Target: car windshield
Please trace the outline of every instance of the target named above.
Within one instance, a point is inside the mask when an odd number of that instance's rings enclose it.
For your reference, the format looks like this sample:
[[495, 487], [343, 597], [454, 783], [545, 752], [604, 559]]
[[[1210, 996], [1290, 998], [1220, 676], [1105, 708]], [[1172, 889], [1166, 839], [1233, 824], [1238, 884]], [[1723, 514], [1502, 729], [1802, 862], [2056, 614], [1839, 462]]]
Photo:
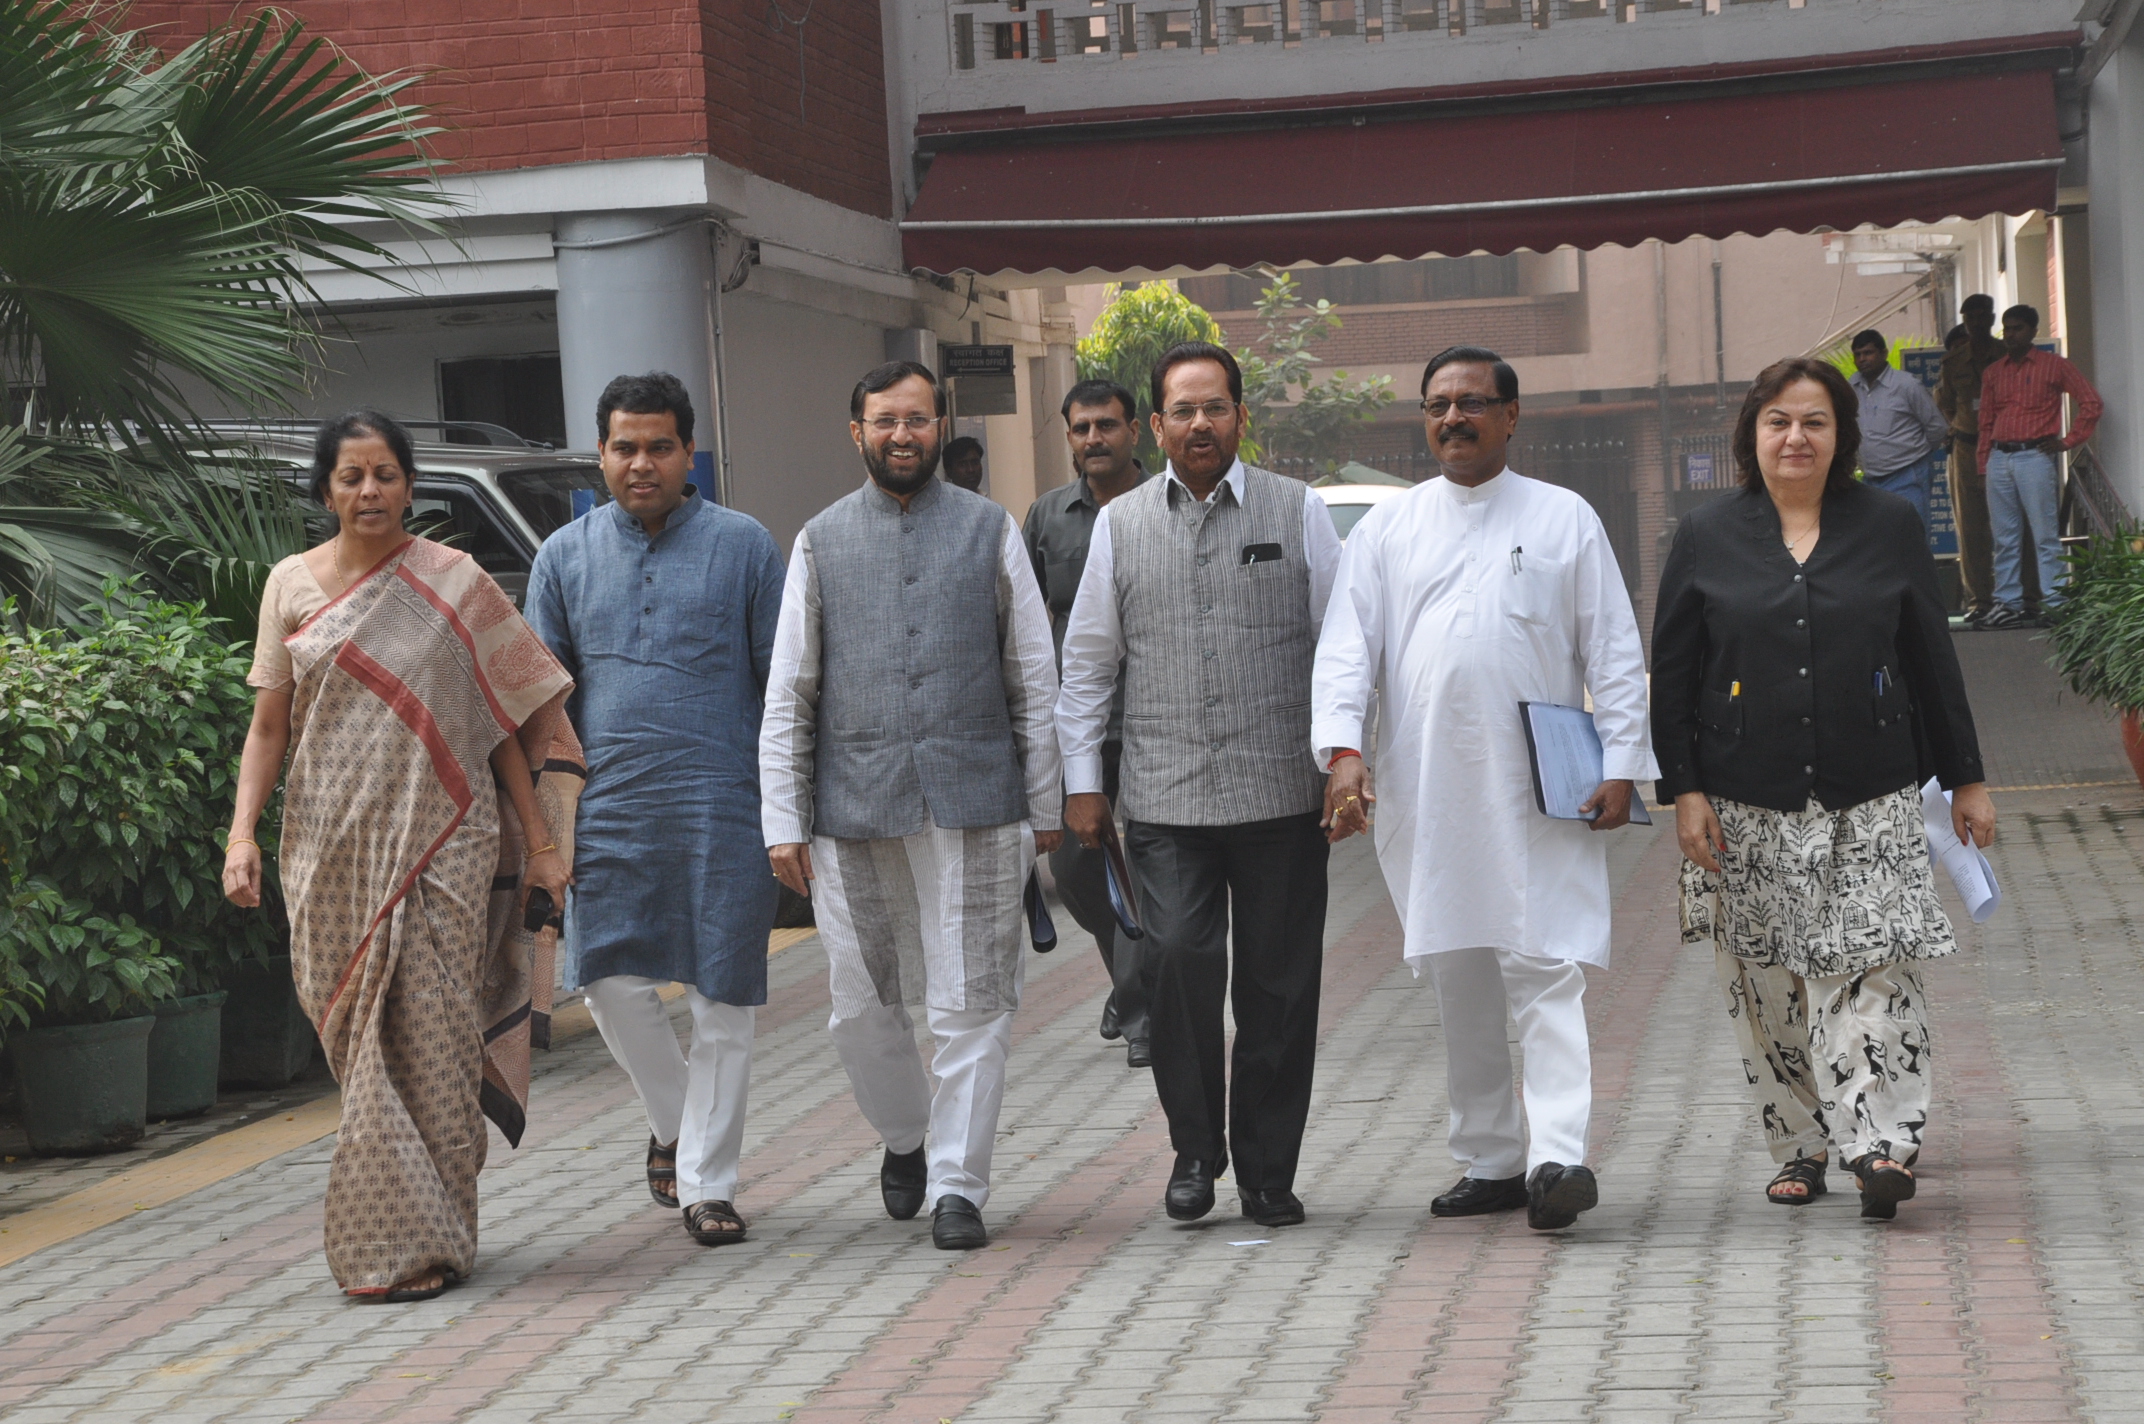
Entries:
[[1339, 537], [1344, 541], [1355, 526], [1375, 506], [1367, 503], [1354, 504], [1328, 504], [1327, 509]]
[[541, 540], [568, 523], [577, 516], [575, 494], [592, 496], [581, 501], [581, 510], [609, 499], [600, 470], [596, 465], [567, 465], [501, 471], [497, 478], [501, 488]]

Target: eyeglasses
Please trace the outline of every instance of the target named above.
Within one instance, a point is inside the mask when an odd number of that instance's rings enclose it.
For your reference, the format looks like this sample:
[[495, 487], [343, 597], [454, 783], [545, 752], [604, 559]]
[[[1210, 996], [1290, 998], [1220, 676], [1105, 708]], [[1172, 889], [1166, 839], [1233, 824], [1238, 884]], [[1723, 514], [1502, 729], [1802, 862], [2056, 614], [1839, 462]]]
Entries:
[[915, 416], [904, 418], [881, 416], [864, 423], [873, 431], [883, 435], [904, 428], [911, 433], [920, 434], [939, 422], [937, 416]]
[[1198, 405], [1180, 404], [1168, 407], [1164, 413], [1170, 423], [1181, 425], [1189, 424], [1198, 415], [1203, 414], [1209, 422], [1217, 424], [1227, 419], [1235, 412], [1236, 406], [1230, 402], [1215, 400]]
[[1441, 420], [1446, 417], [1455, 406], [1464, 417], [1473, 418], [1483, 415], [1493, 406], [1509, 403], [1509, 398], [1491, 398], [1468, 394], [1455, 401], [1441, 397], [1427, 398], [1420, 403], [1420, 408], [1433, 419]]

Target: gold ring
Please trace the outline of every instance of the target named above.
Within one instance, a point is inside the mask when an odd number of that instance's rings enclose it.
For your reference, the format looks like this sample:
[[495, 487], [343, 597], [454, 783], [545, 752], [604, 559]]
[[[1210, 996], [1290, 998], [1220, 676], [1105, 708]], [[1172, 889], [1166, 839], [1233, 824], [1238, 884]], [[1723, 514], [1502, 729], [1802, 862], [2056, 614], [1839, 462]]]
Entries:
[[1345, 798], [1341, 804], [1346, 804], [1354, 802], [1358, 800], [1359, 796], [1355, 794], [1351, 794]]

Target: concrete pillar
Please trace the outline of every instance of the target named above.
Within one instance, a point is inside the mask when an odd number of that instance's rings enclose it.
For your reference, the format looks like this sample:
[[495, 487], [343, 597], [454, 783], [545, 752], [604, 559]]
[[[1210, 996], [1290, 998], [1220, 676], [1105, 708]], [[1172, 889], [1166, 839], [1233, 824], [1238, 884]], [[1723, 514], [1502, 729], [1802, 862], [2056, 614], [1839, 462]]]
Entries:
[[602, 389], [616, 376], [664, 369], [680, 378], [691, 395], [695, 413], [695, 483], [705, 497], [719, 498], [715, 480], [719, 444], [714, 352], [716, 277], [710, 227], [690, 212], [629, 210], [559, 216], [555, 238], [559, 287], [557, 305], [562, 379], [571, 447], [586, 449], [598, 444], [593, 412]]
[[2144, 510], [2144, 321], [2144, 27], [2139, 27], [2092, 81], [2089, 97], [2090, 230], [2093, 368], [2107, 407], [2095, 443], [2106, 473], [2132, 512]]
[[1032, 421], [1036, 495], [1071, 481], [1073, 473], [1061, 410], [1065, 396], [1077, 379], [1075, 349], [1069, 344], [1055, 343], [1047, 345], [1043, 356], [1030, 359], [1030, 386], [1034, 394]]

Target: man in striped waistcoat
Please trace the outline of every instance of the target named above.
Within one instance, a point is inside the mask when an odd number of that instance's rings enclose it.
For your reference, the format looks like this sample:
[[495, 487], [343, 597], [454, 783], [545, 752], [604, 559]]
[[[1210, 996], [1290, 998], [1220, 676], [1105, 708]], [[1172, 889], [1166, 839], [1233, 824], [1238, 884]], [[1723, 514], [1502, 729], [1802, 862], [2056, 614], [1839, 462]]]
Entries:
[[[1325, 779], [1310, 750], [1310, 670], [1341, 547], [1321, 500], [1302, 483], [1244, 465], [1236, 456], [1246, 419], [1240, 369], [1225, 348], [1189, 342], [1167, 351], [1153, 370], [1154, 430], [1169, 460], [1166, 472], [1112, 501], [1098, 516], [1063, 646], [1057, 728], [1066, 766], [1066, 827], [1089, 847], [1115, 834], [1100, 757], [1121, 662], [1125, 691], [1119, 804], [1126, 819], [1125, 844], [1147, 928], [1152, 1066], [1177, 1155], [1164, 1203], [1171, 1218], [1195, 1220], [1213, 1208], [1215, 1181], [1233, 1157], [1242, 1212], [1265, 1227], [1302, 1222], [1305, 1210], [1292, 1189], [1312, 1088], [1326, 898], [1327, 841], [1319, 828]], [[1231, 1103], [1224, 1078], [1223, 998], [1230, 990], [1230, 926], [1233, 919], [1236, 1029]]]
[[[987, 1245], [982, 1219], [1027, 931], [1021, 896], [1034, 859], [1060, 842], [1060, 766], [1050, 719], [1057, 683], [1049, 623], [1018, 528], [1004, 507], [935, 478], [946, 405], [931, 371], [902, 361], [869, 372], [853, 391], [851, 429], [870, 479], [807, 523], [795, 543], [776, 632], [760, 741], [764, 834], [775, 875], [797, 893], [810, 893], [830, 966], [831, 1033], [862, 1113], [884, 1141], [880, 1190], [889, 1216], [906, 1220], [932, 1202], [934, 1243], [948, 1250]], [[936, 1047], [927, 1077], [906, 1003], [920, 992]]]

